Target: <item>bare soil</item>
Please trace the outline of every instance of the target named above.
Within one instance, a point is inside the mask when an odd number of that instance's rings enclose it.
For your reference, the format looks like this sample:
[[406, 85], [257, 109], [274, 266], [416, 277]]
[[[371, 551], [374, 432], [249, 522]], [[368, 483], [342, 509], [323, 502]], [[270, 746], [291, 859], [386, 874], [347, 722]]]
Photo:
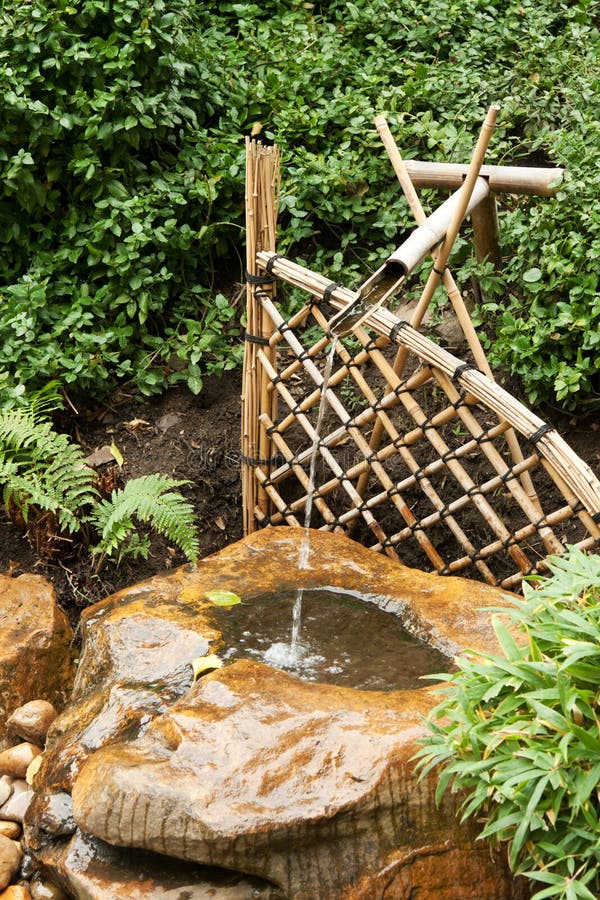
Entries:
[[[87, 455], [115, 444], [125, 460], [121, 470], [114, 460], [98, 468], [107, 481], [117, 478], [121, 484], [129, 478], [157, 472], [191, 482], [179, 489], [194, 506], [200, 533], [201, 556], [210, 555], [242, 536], [240, 469], [240, 398], [241, 372], [234, 372], [221, 379], [207, 377], [201, 395], [195, 397], [185, 386], [172, 389], [161, 397], [147, 398], [125, 391], [117, 392], [105, 406], [80, 410], [59, 424], [77, 439]], [[78, 617], [78, 609], [106, 596], [118, 589], [185, 562], [180, 552], [161, 537], [153, 536], [150, 555], [147, 560], [124, 560], [119, 568], [107, 562], [98, 573], [93, 572], [88, 555], [41, 562], [26, 535], [14, 525], [3, 510], [0, 514], [0, 573], [16, 575], [26, 572], [40, 573], [53, 582], [61, 603], [75, 622]]]
[[[240, 402], [241, 372], [235, 371], [221, 378], [208, 378], [200, 396], [194, 396], [184, 387], [174, 388], [161, 397], [149, 399], [125, 390], [116, 393], [107, 405], [78, 411], [60, 423], [80, 442], [87, 455], [115, 443], [124, 458], [123, 470], [119, 470], [115, 461], [100, 467], [101, 473], [123, 481], [130, 477], [159, 472], [191, 482], [181, 490], [193, 504], [200, 531], [201, 556], [210, 555], [242, 536], [240, 469]], [[93, 571], [87, 555], [42, 563], [24, 535], [2, 511], [0, 515], [0, 573], [17, 575], [23, 572], [41, 573], [54, 583], [60, 601], [75, 623], [78, 619], [79, 609], [123, 587], [185, 562], [180, 552], [160, 537], [153, 537], [150, 557], [146, 560], [124, 561], [119, 568], [108, 562], [98, 574]], [[586, 461], [597, 474], [600, 470], [600, 413], [580, 419], [545, 407], [536, 411], [544, 420], [554, 424], [579, 456]], [[518, 396], [516, 385], [505, 385]]]

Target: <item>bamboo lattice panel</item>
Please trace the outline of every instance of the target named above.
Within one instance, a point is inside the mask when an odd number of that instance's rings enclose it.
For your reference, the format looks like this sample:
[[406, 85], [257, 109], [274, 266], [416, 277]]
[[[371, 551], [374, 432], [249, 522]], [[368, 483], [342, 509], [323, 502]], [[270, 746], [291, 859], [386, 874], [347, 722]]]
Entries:
[[[338, 342], [327, 393], [328, 401], [319, 437], [315, 429], [329, 340], [325, 331], [332, 309], [313, 303], [285, 323], [270, 295], [258, 286], [255, 298], [271, 321], [273, 336], [254, 349], [258, 368], [268, 386], [269, 404], [259, 415], [261, 435], [271, 444], [270, 464], [263, 458], [252, 469], [271, 510], [257, 504], [254, 513], [258, 525], [304, 525], [311, 452], [316, 444], [315, 497], [310, 527], [346, 533], [374, 550], [397, 556], [405, 564], [444, 574], [461, 574], [516, 590], [523, 576], [544, 570], [545, 557], [563, 552], [567, 543], [590, 551], [600, 545], [600, 482], [556, 433], [470, 364], [463, 363], [383, 310], [375, 333], [362, 327]], [[388, 333], [407, 351], [407, 361], [400, 378], [391, 366], [397, 348], [390, 341]], [[514, 425], [519, 429], [522, 455], [516, 457], [508, 440]]]

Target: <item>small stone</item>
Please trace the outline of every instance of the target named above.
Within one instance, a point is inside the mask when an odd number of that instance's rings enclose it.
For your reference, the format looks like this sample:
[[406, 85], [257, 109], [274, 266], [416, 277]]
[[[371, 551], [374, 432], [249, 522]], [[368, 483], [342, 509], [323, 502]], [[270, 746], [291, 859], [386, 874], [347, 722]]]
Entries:
[[62, 890], [62, 889], [48, 881], [34, 880], [30, 884], [32, 900], [67, 900], [67, 896]]
[[23, 742], [0, 753], [0, 773], [18, 778], [25, 778], [28, 767], [35, 757], [39, 756], [42, 752], [41, 747], [29, 742]]
[[23, 885], [12, 885], [0, 893], [0, 900], [31, 900], [31, 894], [27, 887]]
[[40, 699], [29, 702], [17, 708], [8, 719], [6, 723], [7, 728], [10, 732], [26, 741], [30, 741], [37, 744], [43, 744], [50, 726], [58, 714], [53, 704], [45, 700]]
[[4, 890], [10, 883], [13, 878], [18, 872], [22, 856], [22, 851], [19, 845], [15, 842], [4, 836], [0, 836], [0, 890]]
[[12, 840], [16, 840], [20, 838], [22, 830], [19, 823], [14, 821], [0, 820], [0, 834]]
[[0, 806], [8, 800], [12, 793], [12, 786], [10, 782], [2, 780], [0, 783]]
[[9, 799], [0, 808], [0, 819], [15, 821], [22, 823], [24, 815], [34, 794], [32, 790], [27, 784], [25, 780], [20, 779], [16, 779], [13, 783], [13, 792]]

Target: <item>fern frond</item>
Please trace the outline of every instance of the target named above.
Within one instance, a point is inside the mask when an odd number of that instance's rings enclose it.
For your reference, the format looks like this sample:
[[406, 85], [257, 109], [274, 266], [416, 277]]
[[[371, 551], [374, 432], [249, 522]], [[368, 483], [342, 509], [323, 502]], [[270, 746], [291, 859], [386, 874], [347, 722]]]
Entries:
[[132, 479], [124, 487], [113, 491], [110, 500], [105, 500], [98, 504], [89, 518], [102, 537], [92, 552], [109, 556], [117, 552], [124, 556], [125, 546], [134, 529], [133, 519], [150, 523], [152, 527], [170, 541], [178, 545], [189, 561], [195, 562], [199, 552], [199, 544], [192, 505], [179, 493], [172, 490], [188, 482], [175, 480], [165, 475], [155, 474]]
[[11, 501], [21, 509], [26, 521], [31, 507], [52, 511], [56, 516], [60, 527], [72, 533], [78, 531], [86, 506], [95, 503], [98, 495], [93, 485], [95, 476], [92, 470], [86, 466], [82, 450], [70, 441], [68, 436], [55, 432], [50, 421], [40, 417], [32, 408], [20, 407], [0, 411], [0, 483], [4, 485], [5, 502]]

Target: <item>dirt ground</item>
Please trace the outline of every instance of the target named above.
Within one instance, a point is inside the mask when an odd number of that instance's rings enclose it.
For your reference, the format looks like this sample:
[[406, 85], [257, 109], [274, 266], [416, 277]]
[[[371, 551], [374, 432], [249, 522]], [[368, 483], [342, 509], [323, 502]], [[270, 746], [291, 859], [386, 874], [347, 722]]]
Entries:
[[[93, 410], [82, 410], [67, 423], [87, 455], [114, 442], [125, 459], [121, 478], [159, 472], [191, 481], [181, 490], [194, 505], [200, 532], [201, 557], [213, 553], [242, 536], [240, 469], [240, 398], [241, 374], [238, 370], [219, 379], [207, 378], [201, 395], [195, 397], [184, 387], [174, 388], [161, 397], [149, 399], [124, 390], [113, 395], [109, 405]], [[117, 589], [185, 562], [180, 553], [161, 538], [154, 538], [149, 560], [125, 561], [119, 569], [107, 563], [99, 574], [92, 571], [87, 559], [77, 559], [41, 564], [24, 535], [1, 512], [0, 517], [0, 573], [18, 574], [29, 571], [41, 573], [53, 582], [62, 604], [75, 622], [80, 608], [105, 596]], [[596, 473], [600, 473], [600, 413], [584, 418], [570, 417], [546, 407], [535, 411], [545, 420], [554, 424], [574, 449]]]
[[[178, 387], [157, 398], [148, 399], [127, 391], [117, 392], [107, 405], [94, 410], [81, 410], [66, 423], [87, 454], [110, 446], [113, 440], [124, 459], [123, 470], [118, 473], [121, 480], [157, 472], [192, 482], [179, 489], [194, 506], [200, 534], [201, 557], [213, 553], [242, 536], [241, 495], [239, 465], [241, 372], [235, 372], [222, 379], [207, 378], [201, 395], [196, 397], [186, 388]], [[102, 598], [115, 590], [185, 562], [184, 556], [160, 537], [153, 538], [148, 560], [124, 561], [118, 570], [112, 563], [106, 563], [98, 575], [93, 572], [87, 559], [71, 559], [42, 564], [26, 538], [2, 512], [0, 516], [0, 573], [37, 572], [53, 581], [62, 604], [75, 621], [78, 608]], [[114, 461], [100, 467], [102, 474], [117, 467]]]

